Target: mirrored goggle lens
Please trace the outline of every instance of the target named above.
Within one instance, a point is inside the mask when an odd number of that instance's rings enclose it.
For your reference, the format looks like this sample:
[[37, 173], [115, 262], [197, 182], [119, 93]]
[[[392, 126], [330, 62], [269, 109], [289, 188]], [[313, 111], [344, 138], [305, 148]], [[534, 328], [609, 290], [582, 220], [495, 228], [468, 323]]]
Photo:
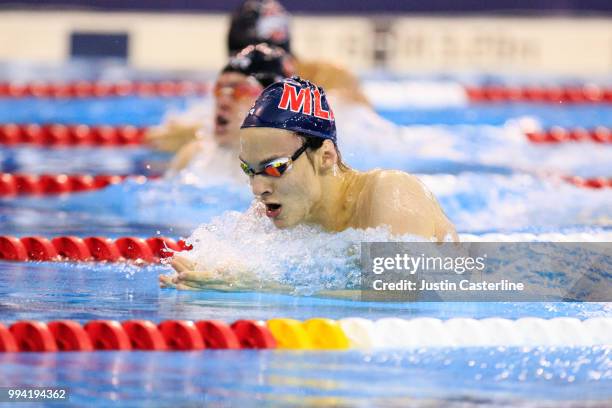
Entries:
[[249, 176], [251, 176], [255, 174], [254, 170], [247, 164], [243, 162], [241, 162], [240, 165], [245, 174], [246, 174]]
[[265, 165], [261, 171], [257, 172], [246, 163], [241, 161], [240, 165], [245, 174], [252, 176], [262, 174], [273, 177], [280, 177], [286, 171], [291, 167], [291, 161], [288, 157], [283, 159], [280, 159]]
[[266, 165], [264, 168], [263, 172], [267, 175], [274, 177], [279, 177], [290, 167], [291, 163], [289, 159], [283, 159], [281, 160], [275, 161]]

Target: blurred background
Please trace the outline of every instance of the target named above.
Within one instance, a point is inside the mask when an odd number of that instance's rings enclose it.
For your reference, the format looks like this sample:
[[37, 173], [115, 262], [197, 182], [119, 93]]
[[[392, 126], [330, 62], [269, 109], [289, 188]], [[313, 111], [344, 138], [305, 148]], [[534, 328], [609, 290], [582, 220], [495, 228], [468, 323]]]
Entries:
[[[460, 233], [505, 232], [579, 231], [594, 239], [612, 227], [612, 2], [592, 0], [468, 0], [396, 1], [282, 0], [289, 15], [291, 50], [299, 62], [317, 64], [316, 79], [301, 73], [327, 89], [338, 84], [338, 102], [333, 104], [339, 131], [339, 146], [347, 162], [359, 171], [375, 168], [399, 169], [418, 175], [433, 192]], [[243, 4], [241, 0], [176, 1], [146, 0], [0, 0], [0, 170], [4, 181], [0, 185], [0, 214], [4, 231], [27, 233], [70, 231], [74, 233], [158, 233], [188, 236], [196, 226], [229, 209], [245, 210], [252, 198], [242, 178], [241, 189], [232, 200], [225, 199], [233, 192], [222, 175], [240, 172], [233, 159], [206, 161], [220, 154], [195, 156], [177, 182], [142, 182], [130, 181], [91, 193], [91, 181], [75, 182], [70, 191], [83, 193], [65, 195], [66, 183], [56, 175], [161, 176], [175, 153], [199, 132], [209, 136], [219, 116], [212, 86], [228, 59], [228, 34], [232, 14]], [[24, 193], [22, 172], [30, 176], [51, 175], [51, 185], [44, 178], [42, 188], [56, 194], [43, 198]], [[193, 185], [222, 187], [217, 190], [190, 189]], [[108, 179], [93, 186], [107, 187]]]
[[[488, 1], [474, 0], [396, 1], [286, 0], [282, 3], [292, 15], [292, 46], [296, 55], [309, 59], [322, 59], [343, 64], [358, 73], [382, 69], [393, 73], [470, 72], [595, 76], [612, 73], [612, 2], [597, 0], [504, 0]], [[226, 36], [230, 12], [240, 4], [239, 0], [173, 1], [151, 0], [1, 0], [0, 5], [0, 59], [57, 64], [76, 58], [108, 57], [126, 61], [131, 66], [138, 69], [191, 70], [216, 70], [224, 64], [226, 57]]]

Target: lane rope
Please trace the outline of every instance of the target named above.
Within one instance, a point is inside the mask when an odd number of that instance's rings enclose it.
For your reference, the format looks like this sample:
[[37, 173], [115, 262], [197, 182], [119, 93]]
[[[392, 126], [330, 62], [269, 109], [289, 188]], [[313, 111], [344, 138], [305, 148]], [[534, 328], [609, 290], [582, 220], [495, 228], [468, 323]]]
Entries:
[[128, 125], [120, 126], [110, 126], [106, 125], [90, 126], [82, 124], [71, 124], [67, 125], [58, 123], [42, 124], [22, 124], [6, 123], [0, 125], [0, 145], [11, 146], [26, 144], [38, 146], [68, 147], [83, 146], [98, 146], [129, 147], [141, 145], [145, 142], [144, 138], [147, 128]]
[[116, 184], [120, 183], [129, 178], [137, 183], [142, 184], [150, 180], [156, 180], [161, 176], [153, 175], [146, 176], [142, 175], [116, 175], [100, 174], [96, 175], [80, 174], [44, 174], [6, 173], [0, 173], [0, 198], [13, 198], [19, 196], [41, 196], [60, 195], [97, 190], [102, 189], [110, 185]]
[[[102, 174], [98, 175], [76, 174], [43, 174], [39, 175], [19, 173], [0, 173], [0, 199], [10, 199], [25, 196], [50, 196], [92, 191], [102, 189], [110, 185], [119, 184], [128, 178], [142, 185], [149, 180], [157, 180], [161, 176], [153, 175], [148, 176], [138, 175], [108, 175]], [[600, 177], [585, 178], [577, 176], [563, 176], [559, 179], [580, 188], [593, 189], [601, 189], [612, 188], [612, 178]]]
[[441, 319], [425, 317], [409, 319], [383, 318], [375, 321], [356, 317], [339, 319], [313, 318], [303, 321], [286, 318], [278, 318], [262, 321], [242, 319], [229, 324], [218, 320], [189, 321], [185, 320], [166, 320], [157, 324], [147, 320], [92, 320], [84, 324], [71, 320], [56, 320], [47, 323], [33, 320], [18, 321], [7, 327], [0, 323], [0, 352], [46, 352], [112, 350], [185, 351], [212, 349], [283, 349], [296, 350], [405, 349], [445, 347], [463, 347], [604, 346], [612, 344], [612, 317], [596, 317], [583, 320], [567, 317], [547, 319], [526, 317], [515, 320], [495, 317], [482, 319], [462, 318]]
[[[137, 127], [129, 125], [110, 126], [106, 125], [65, 124], [57, 123], [38, 124], [34, 123], [25, 124], [5, 123], [0, 125], [0, 145], [13, 146], [24, 144], [47, 147], [103, 146], [122, 147], [130, 147], [143, 145], [148, 127]], [[524, 132], [529, 141], [538, 144], [554, 144], [570, 142], [589, 142], [605, 144], [612, 144], [612, 129], [605, 126], [600, 126], [590, 129], [580, 128], [564, 128], [557, 125], [545, 130], [531, 131]]]
[[526, 131], [525, 135], [530, 142], [538, 144], [551, 144], [585, 142], [589, 142], [603, 144], [612, 144], [612, 131], [610, 128], [601, 126], [591, 129], [579, 128], [567, 128], [556, 126], [554, 126], [546, 130], [540, 131]]
[[256, 349], [276, 348], [276, 341], [263, 322], [248, 320], [239, 320], [230, 325], [224, 322], [215, 320], [203, 320], [195, 322], [180, 320], [167, 320], [158, 324], [145, 320], [131, 320], [120, 322], [113, 320], [92, 320], [83, 325], [73, 320], [58, 320], [47, 323], [33, 320], [17, 321], [8, 327], [0, 324], [0, 352], [43, 352], [113, 350], [186, 351], [208, 349], [239, 349], [243, 348]]
[[523, 103], [528, 102], [537, 103], [560, 104], [612, 104], [612, 87], [606, 86], [599, 86], [590, 84], [579, 86], [521, 86], [499, 85], [477, 86], [464, 86], [466, 94], [470, 102], [479, 103]]
[[23, 82], [0, 82], [0, 98], [42, 98], [65, 99], [100, 98], [134, 96], [145, 97], [168, 97], [206, 95], [210, 92], [211, 86], [209, 82], [203, 81], [126, 81], [116, 82], [92, 81], [48, 82], [41, 81]]
[[176, 241], [172, 238], [157, 236], [148, 238], [130, 237], [122, 237], [115, 239], [97, 236], [82, 238], [74, 236], [60, 236], [50, 239], [38, 236], [17, 237], [0, 235], [0, 260], [17, 262], [34, 261], [67, 261], [84, 262], [88, 261], [105, 262], [116, 262], [133, 261], [139, 263], [155, 263], [164, 258], [172, 257], [173, 253], [193, 249], [183, 239]]

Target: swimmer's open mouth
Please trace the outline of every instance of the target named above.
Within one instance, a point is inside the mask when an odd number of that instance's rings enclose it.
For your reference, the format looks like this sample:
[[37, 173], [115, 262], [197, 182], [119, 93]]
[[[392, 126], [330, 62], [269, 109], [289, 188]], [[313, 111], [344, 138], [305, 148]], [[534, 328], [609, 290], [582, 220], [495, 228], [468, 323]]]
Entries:
[[221, 116], [217, 116], [216, 119], [216, 124], [219, 126], [224, 126], [228, 124], [229, 122], [229, 120]]
[[280, 214], [282, 205], [281, 204], [271, 203], [267, 203], [265, 204], [266, 208], [266, 215], [271, 218], [275, 218]]

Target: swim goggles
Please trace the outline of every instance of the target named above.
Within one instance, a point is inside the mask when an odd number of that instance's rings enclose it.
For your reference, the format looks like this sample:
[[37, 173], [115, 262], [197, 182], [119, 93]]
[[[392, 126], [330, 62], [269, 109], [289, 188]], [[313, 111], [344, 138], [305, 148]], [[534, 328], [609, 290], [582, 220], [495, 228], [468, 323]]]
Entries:
[[253, 98], [258, 96], [261, 92], [261, 88], [247, 83], [243, 83], [230, 86], [220, 86], [219, 84], [215, 84], [213, 92], [216, 98], [223, 96], [228, 96], [234, 99]]
[[264, 175], [274, 177], [281, 177], [283, 173], [292, 168], [293, 162], [308, 148], [307, 144], [305, 144], [297, 150], [291, 157], [283, 157], [272, 160], [262, 165], [262, 170], [256, 171], [248, 164], [241, 160], [241, 169], [250, 177], [257, 175]]

